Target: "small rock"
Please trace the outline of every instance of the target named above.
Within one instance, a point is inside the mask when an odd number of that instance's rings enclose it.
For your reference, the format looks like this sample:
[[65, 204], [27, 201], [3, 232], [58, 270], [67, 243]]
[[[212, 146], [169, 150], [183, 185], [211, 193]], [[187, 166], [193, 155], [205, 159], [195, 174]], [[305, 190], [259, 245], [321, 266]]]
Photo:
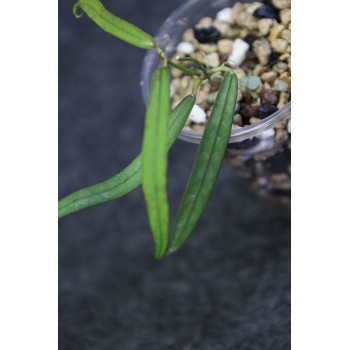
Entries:
[[258, 29], [258, 19], [248, 12], [246, 11], [242, 11], [238, 16], [236, 20], [237, 24], [250, 30], [253, 30]]
[[191, 43], [187, 42], [180, 42], [177, 47], [177, 51], [186, 55], [190, 55], [191, 53], [195, 51], [195, 47]]
[[271, 46], [274, 51], [279, 53], [283, 53], [287, 51], [286, 50], [288, 46], [288, 42], [284, 39], [279, 38], [277, 39], [276, 39], [271, 42]]
[[276, 85], [275, 83], [274, 89], [278, 91], [287, 91], [288, 89], [289, 83], [283, 80], [279, 79], [278, 81], [277, 79]]
[[281, 129], [277, 129], [275, 136], [275, 139], [277, 143], [282, 143], [288, 140], [288, 134], [286, 130]]
[[249, 120], [249, 123], [252, 124], [256, 123], [262, 120], [260, 119], [255, 117], [251, 117]]
[[219, 30], [213, 26], [209, 26], [211, 27], [201, 28], [199, 29], [195, 28], [194, 31], [195, 38], [197, 39], [199, 43], [214, 43], [221, 39], [221, 34]]
[[264, 5], [260, 2], [252, 2], [254, 3], [247, 4], [246, 7], [246, 11], [251, 14], [253, 14], [256, 10], [257, 9], [263, 6]]
[[288, 69], [288, 64], [284, 62], [280, 62], [275, 65], [274, 65], [272, 69], [279, 74], [281, 74], [287, 71]]
[[291, 9], [289, 8], [285, 8], [280, 11], [280, 17], [281, 21], [283, 24], [288, 25], [291, 21]]
[[270, 89], [262, 89], [260, 97], [262, 106], [263, 105], [276, 105], [278, 101], [279, 95], [278, 91]]
[[216, 16], [216, 19], [219, 21], [227, 23], [231, 23], [232, 19], [232, 8], [228, 7], [219, 11]]
[[242, 100], [243, 96], [242, 92], [239, 88], [237, 95], [237, 102], [240, 102]]
[[243, 77], [247, 76], [246, 75], [245, 71], [241, 68], [233, 68], [233, 70], [237, 76], [239, 82]]
[[218, 50], [220, 53], [229, 55], [232, 53], [233, 45], [233, 41], [228, 39], [222, 39], [217, 42]]
[[272, 50], [271, 51], [271, 46], [269, 42], [264, 38], [262, 38], [262, 39], [254, 41], [253, 46], [253, 50], [254, 52], [257, 56], [258, 57], [261, 64], [264, 65], [268, 63], [268, 60]]
[[230, 29], [230, 24], [223, 22], [221, 22], [217, 20], [216, 19], [213, 23], [213, 26], [218, 29], [221, 34], [221, 37], [226, 37], [228, 32]]
[[288, 133], [291, 133], [291, 121], [290, 119], [287, 125], [287, 129]]
[[239, 114], [235, 114], [233, 118], [233, 124], [240, 126], [242, 126], [242, 116]]
[[193, 122], [198, 123], [204, 123], [206, 120], [206, 114], [204, 110], [196, 104], [193, 107], [189, 117]]
[[240, 28], [230, 28], [226, 34], [226, 36], [227, 38], [232, 40], [238, 38], [240, 36], [241, 30]]
[[242, 100], [245, 104], [246, 103], [250, 104], [252, 101], [252, 95], [251, 97], [250, 93], [246, 92], [243, 92], [242, 95]]
[[277, 77], [277, 73], [273, 71], [268, 72], [264, 73], [261, 76], [261, 80], [265, 82], [272, 83], [274, 82]]
[[240, 106], [240, 115], [246, 118], [256, 117], [258, 114], [259, 110], [259, 106], [254, 105], [250, 105], [246, 103], [241, 103]]
[[291, 0], [272, 0], [272, 3], [275, 8], [279, 9], [290, 8], [291, 6]]
[[[183, 72], [181, 70], [171, 67], [171, 75], [173, 79], [176, 78], [180, 78], [183, 74]], [[174, 79], [173, 81], [172, 79], [172, 85], [173, 83]]]
[[182, 40], [186, 42], [190, 42], [195, 38], [194, 36], [194, 32], [192, 28], [188, 28], [188, 30], [187, 28], [183, 34], [182, 39]]
[[278, 63], [280, 59], [280, 54], [274, 51], [272, 51], [268, 59], [268, 64], [271, 68], [275, 65], [278, 64]]
[[281, 61], [284, 61], [288, 59], [290, 56], [290, 54], [289, 53], [285, 53], [283, 54], [279, 57], [280, 62]]
[[214, 52], [209, 54], [206, 57], [206, 63], [207, 63], [209, 67], [218, 67], [220, 64], [219, 56], [218, 53]]
[[278, 20], [278, 12], [273, 6], [269, 5], [265, 5], [256, 9], [253, 14], [255, 17], [260, 19], [262, 18], [266, 18], [274, 20]]
[[257, 138], [262, 139], [267, 139], [273, 137], [275, 135], [275, 131], [274, 128], [271, 128], [267, 130], [260, 133], [261, 134], [256, 135]]
[[249, 34], [245, 37], [242, 39], [249, 44], [249, 48], [251, 49], [252, 47], [252, 43], [253, 45], [254, 41], [259, 39], [260, 38], [256, 35], [252, 33]]
[[244, 11], [245, 7], [242, 3], [238, 2], [236, 2], [232, 8], [232, 13], [231, 22], [232, 24], [236, 24], [236, 20], [237, 20], [239, 14], [243, 11]]
[[235, 41], [233, 43], [233, 47], [230, 57], [229, 55], [229, 60], [233, 61], [233, 65], [238, 64], [236, 65], [241, 65], [244, 61], [246, 57], [246, 54], [249, 49], [249, 44], [248, 44], [244, 41], [240, 39], [235, 39]]
[[291, 32], [288, 30], [286, 29], [282, 31], [280, 35], [281, 38], [284, 39], [290, 43], [291, 41]]
[[208, 28], [212, 26], [213, 21], [211, 17], [204, 17], [195, 25], [195, 29], [197, 29]]
[[268, 40], [271, 42], [278, 38], [285, 28], [284, 25], [280, 24], [282, 25], [277, 25], [272, 28], [268, 37]]
[[254, 70], [253, 73], [253, 75], [261, 76], [264, 73], [269, 71], [269, 67], [267, 66], [265, 66], [257, 65]]
[[246, 58], [244, 62], [244, 67], [249, 70], [253, 70], [255, 68], [259, 61], [257, 57], [254, 52], [249, 50], [246, 55]]
[[288, 94], [285, 92], [280, 92], [280, 96], [277, 106], [278, 109], [282, 109], [281, 108], [288, 103]]
[[[217, 51], [217, 45], [213, 43], [208, 43], [204, 44], [198, 44], [198, 50], [204, 52], [206, 54], [208, 54], [213, 53]], [[202, 61], [203, 59], [202, 55], [199, 60]]]
[[272, 105], [265, 105], [258, 108], [258, 118], [263, 119], [276, 112], [279, 109], [276, 106]]
[[250, 90], [255, 90], [259, 87], [260, 83], [260, 78], [254, 75], [249, 75], [247, 76], [242, 78], [241, 81], [241, 86], [244, 87], [248, 88]]
[[258, 23], [258, 28], [261, 35], [267, 35], [269, 33], [270, 29], [273, 25], [273, 21], [272, 19], [264, 18], [262, 19], [260, 19]]
[[194, 126], [193, 124], [192, 130], [193, 132], [202, 133], [204, 132], [205, 128], [205, 126], [201, 125], [199, 125], [195, 124]]

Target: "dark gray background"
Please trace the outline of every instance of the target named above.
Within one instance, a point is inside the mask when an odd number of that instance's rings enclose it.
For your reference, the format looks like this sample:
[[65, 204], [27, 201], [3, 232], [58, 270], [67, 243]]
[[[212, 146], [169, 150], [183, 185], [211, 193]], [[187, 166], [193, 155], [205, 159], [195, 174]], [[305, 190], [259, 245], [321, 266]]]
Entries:
[[[192, 237], [180, 251], [159, 261], [153, 259], [154, 249], [141, 189], [137, 189], [123, 198], [67, 216], [59, 221], [59, 350], [166, 349], [187, 350], [264, 349], [275, 350], [290, 349], [290, 221], [279, 217], [278, 213], [261, 202], [236, 179], [229, 168], [224, 165], [206, 211]], [[85, 16], [79, 20], [72, 15], [73, 1], [59, 0], [59, 197], [63, 196], [77, 189], [104, 180], [121, 170], [140, 152], [145, 108], [142, 101], [139, 85], [141, 66], [145, 51], [128, 45], [102, 31]], [[153, 35], [163, 21], [183, 0], [104, 1], [107, 8]], [[179, 140], [172, 148], [169, 157], [168, 185], [172, 221], [189, 175], [197, 147]]]

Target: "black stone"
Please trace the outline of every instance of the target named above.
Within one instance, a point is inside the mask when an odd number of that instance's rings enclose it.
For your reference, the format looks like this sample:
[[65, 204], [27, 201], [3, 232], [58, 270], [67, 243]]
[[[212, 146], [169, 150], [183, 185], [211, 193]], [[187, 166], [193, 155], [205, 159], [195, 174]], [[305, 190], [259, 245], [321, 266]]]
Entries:
[[284, 148], [283, 152], [278, 152], [274, 155], [271, 157], [267, 158], [265, 163], [267, 168], [273, 173], [277, 174], [286, 173], [288, 172], [288, 168], [290, 164], [291, 154], [291, 153], [290, 149]]
[[274, 51], [272, 51], [270, 55], [268, 60], [268, 64], [270, 67], [271, 69], [276, 63], [277, 65], [280, 61], [279, 57], [280, 55], [280, 54]]
[[198, 29], [194, 28], [194, 34], [199, 43], [215, 43], [219, 40], [221, 39], [221, 34], [219, 30], [215, 27], [214, 26], [210, 26], [210, 27]]
[[252, 49], [253, 42], [258, 39], [260, 38], [256, 35], [252, 33], [251, 33], [247, 35], [243, 40], [249, 44], [250, 49]]
[[260, 141], [256, 138], [254, 137], [251, 139], [247, 139], [240, 142], [229, 143], [227, 148], [229, 149], [242, 150], [250, 148], [256, 146], [259, 142]]
[[253, 16], [254, 16], [260, 19], [265, 18], [278, 20], [279, 18], [279, 12], [272, 6], [268, 5], [264, 5], [254, 11]]
[[263, 119], [267, 117], [277, 111], [279, 109], [276, 106], [272, 105], [266, 105], [259, 107], [258, 114], [258, 118]]

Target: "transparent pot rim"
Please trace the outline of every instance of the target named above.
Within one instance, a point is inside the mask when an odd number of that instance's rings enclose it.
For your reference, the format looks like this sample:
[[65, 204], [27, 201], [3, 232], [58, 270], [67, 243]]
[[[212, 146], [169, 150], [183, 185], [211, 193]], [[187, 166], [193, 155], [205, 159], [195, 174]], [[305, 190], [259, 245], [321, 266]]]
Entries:
[[[239, 142], [253, 137], [271, 128], [287, 119], [291, 114], [291, 102], [288, 102], [286, 105], [271, 115], [253, 124], [237, 129], [233, 129], [230, 134], [229, 143]], [[171, 41], [168, 32], [169, 28], [175, 23], [177, 23], [182, 20], [184, 14], [188, 12], [192, 7], [200, 2], [200, 0], [191, 0], [186, 2], [173, 12], [171, 14], [164, 22], [157, 32], [155, 38], [158, 45], [163, 48]], [[158, 54], [153, 50], [149, 50], [144, 59], [141, 74], [141, 82], [142, 94], [145, 105], [147, 106], [148, 102], [149, 90], [151, 75], [152, 61], [159, 60], [159, 66], [161, 62], [158, 58]], [[194, 132], [189, 130], [183, 129], [179, 135], [179, 138], [186, 141], [199, 144], [203, 133]], [[214, 2], [220, 4], [220, 0]]]

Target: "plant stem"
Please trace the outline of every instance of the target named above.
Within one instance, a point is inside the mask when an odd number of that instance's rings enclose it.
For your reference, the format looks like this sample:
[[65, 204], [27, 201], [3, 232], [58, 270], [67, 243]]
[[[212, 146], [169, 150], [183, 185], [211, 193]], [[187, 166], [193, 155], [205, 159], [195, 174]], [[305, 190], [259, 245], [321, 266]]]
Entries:
[[190, 61], [196, 63], [198, 65], [205, 75], [207, 74], [207, 70], [203, 64], [199, 61], [196, 59], [192, 57], [182, 57], [184, 58], [180, 58], [179, 61]]

